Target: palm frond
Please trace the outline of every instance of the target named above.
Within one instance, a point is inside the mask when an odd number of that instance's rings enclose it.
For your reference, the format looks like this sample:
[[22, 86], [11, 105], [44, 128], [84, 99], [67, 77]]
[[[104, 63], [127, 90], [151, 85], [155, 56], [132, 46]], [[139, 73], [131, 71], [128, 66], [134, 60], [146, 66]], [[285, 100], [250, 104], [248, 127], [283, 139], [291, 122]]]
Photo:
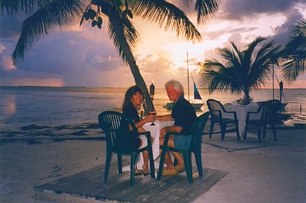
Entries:
[[20, 13], [31, 14], [33, 13], [33, 11], [50, 3], [54, 1], [55, 0], [0, 0], [0, 13], [4, 13], [6, 11], [8, 15], [12, 16], [16, 16], [20, 14]]
[[271, 65], [271, 58], [275, 58], [278, 53], [279, 46], [275, 47], [272, 42], [263, 45], [259, 50], [255, 56], [255, 49], [259, 43], [266, 39], [259, 37], [249, 44], [248, 48], [244, 51], [240, 51], [235, 44], [231, 42], [232, 47], [230, 48], [226, 47], [221, 49], [218, 54], [223, 57], [225, 63], [221, 63], [215, 59], [211, 60], [206, 59], [201, 70], [201, 74], [204, 80], [208, 86], [210, 94], [216, 90], [219, 91], [224, 92], [228, 91], [232, 93], [239, 93], [244, 92], [245, 98], [249, 98], [249, 91], [252, 89], [258, 88], [265, 84], [265, 81], [270, 77], [272, 72]]
[[141, 16], [143, 20], [144, 18], [152, 22], [156, 22], [161, 27], [165, 27], [165, 31], [166, 30], [170, 29], [175, 31], [177, 36], [184, 35], [187, 40], [200, 40], [202, 39], [201, 35], [193, 24], [184, 13], [184, 12], [179, 9], [174, 5], [166, 1], [160, 0], [140, 0], [138, 1], [133, 1], [132, 7], [135, 14]]
[[[266, 38], [260, 37], [256, 38], [251, 44], [250, 43], [247, 49], [243, 51], [243, 55], [244, 65], [246, 67], [250, 67], [251, 65], [252, 53], [253, 53], [256, 46], [261, 42], [265, 40], [266, 40]], [[258, 56], [262, 55], [260, 54], [256, 55]], [[264, 50], [266, 49], [262, 49], [260, 50]]]
[[117, 13], [116, 15], [113, 11], [110, 16], [109, 15], [108, 33], [123, 60], [126, 61], [126, 57], [124, 54], [123, 50], [123, 46], [131, 51], [138, 41], [139, 35], [135, 28], [130, 20], [126, 19], [123, 21]]
[[275, 59], [278, 54], [279, 49], [281, 45], [275, 46], [273, 41], [270, 41], [270, 42], [263, 45], [262, 46], [258, 51], [254, 58], [253, 64], [251, 66], [248, 80], [251, 86], [255, 87], [255, 88], [266, 85], [265, 84], [265, 80], [266, 81], [270, 80], [273, 76], [273, 68], [271, 68], [275, 62]]
[[208, 18], [212, 17], [214, 13], [218, 8], [221, 1], [219, 0], [196, 0], [195, 7], [196, 12], [197, 10], [197, 21], [198, 23], [205, 22], [207, 19]]
[[294, 59], [289, 59], [283, 64], [282, 69], [282, 73], [284, 77], [284, 79], [288, 81], [290, 83], [297, 80], [297, 77], [305, 71], [305, 65], [306, 61], [305, 59], [299, 60], [298, 61]]
[[227, 62], [227, 66], [233, 66], [235, 67], [240, 66], [241, 60], [239, 51], [238, 53], [234, 47], [234, 50], [233, 50], [229, 48], [226, 47], [222, 49], [219, 52], [220, 56], [222, 56]]
[[13, 53], [13, 59], [14, 63], [19, 59], [24, 57], [25, 52], [29, 50], [33, 47], [34, 42], [38, 40], [41, 37], [47, 34], [50, 30], [54, 28], [55, 25], [61, 26], [66, 23], [70, 21], [74, 16], [78, 16], [80, 14], [82, 6], [78, 0], [57, 0], [39, 9], [31, 16], [26, 19], [23, 24], [22, 27], [21, 35], [18, 41], [15, 49]]
[[282, 72], [285, 80], [286, 80], [290, 83], [296, 80], [299, 75], [305, 71], [304, 66], [305, 68], [306, 54], [306, 20], [304, 19], [302, 20], [297, 22], [295, 28], [292, 33], [292, 36], [288, 43], [285, 45], [284, 49], [280, 52], [280, 56], [284, 59], [285, 62], [282, 66]]
[[139, 34], [135, 28], [131, 20], [127, 19], [125, 19], [124, 24], [124, 30], [125, 36], [127, 40], [132, 47], [135, 47], [139, 40]]

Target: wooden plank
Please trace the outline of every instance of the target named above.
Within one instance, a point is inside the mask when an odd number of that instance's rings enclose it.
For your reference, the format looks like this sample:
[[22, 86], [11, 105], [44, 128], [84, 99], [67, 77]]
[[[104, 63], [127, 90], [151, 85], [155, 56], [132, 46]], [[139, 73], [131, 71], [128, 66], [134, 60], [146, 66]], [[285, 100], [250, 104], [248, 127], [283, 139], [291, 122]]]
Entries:
[[[86, 189], [87, 185], [95, 181], [102, 183], [104, 182], [104, 166], [98, 166], [82, 172], [66, 177], [60, 179], [47, 184], [42, 185], [35, 188], [39, 191], [40, 188], [43, 188], [45, 190], [54, 191], [58, 194], [65, 192], [67, 193], [78, 192], [78, 188], [79, 188], [84, 185]], [[108, 177], [108, 182], [112, 182], [109, 177], [112, 176], [117, 177], [118, 173], [117, 164], [117, 162], [113, 162], [110, 167], [110, 171]], [[123, 160], [123, 164], [127, 164], [127, 160]]]
[[[190, 202], [191, 199], [190, 199], [193, 193], [191, 192], [206, 180], [217, 171], [213, 170], [213, 171], [207, 169], [203, 169], [203, 176], [205, 177], [198, 178], [194, 178], [194, 182], [191, 184], [189, 184], [186, 173], [183, 173], [179, 175], [181, 178], [175, 182], [170, 182], [168, 181], [164, 183], [168, 184], [165, 186], [167, 187], [159, 188], [159, 193], [154, 195], [149, 200], [148, 198], [148, 202], [154, 202], [157, 200], [160, 202], [166, 202], [170, 200], [173, 201], [179, 200], [180, 203], [182, 198], [182, 197], [187, 196]], [[167, 190], [172, 192], [169, 193], [163, 192]], [[177, 179], [176, 177], [175, 175], [175, 179]], [[164, 178], [163, 176], [161, 180]], [[194, 168], [193, 171], [195, 171]]]
[[[140, 201], [144, 201], [159, 192], [159, 186], [161, 182], [160, 180], [153, 180], [151, 181], [138, 183], [137, 188], [134, 189], [134, 187], [132, 188], [127, 188], [127, 192], [129, 192], [124, 194], [126, 195], [120, 195], [120, 200], [126, 200], [132, 202], [136, 200]], [[173, 179], [172, 181], [176, 182], [178, 180]]]
[[213, 170], [209, 170], [211, 173], [211, 175], [207, 177], [207, 175], [204, 177], [196, 179], [194, 182], [195, 187], [193, 189], [188, 191], [188, 194], [184, 195], [181, 196], [179, 200], [182, 202], [187, 202], [191, 200], [195, 200], [200, 196], [205, 193], [211, 188], [220, 180], [227, 174], [226, 172]]
[[[162, 177], [160, 180], [152, 179], [148, 176], [135, 176], [135, 184], [132, 186], [129, 185], [130, 175], [130, 171], [125, 171], [121, 174], [118, 174], [117, 167], [117, 161], [111, 164], [108, 180], [105, 182], [103, 181], [104, 171], [104, 166], [96, 167], [83, 172], [79, 173], [48, 183], [34, 187], [35, 191], [51, 191], [58, 194], [62, 194], [63, 193], [86, 198], [94, 198], [98, 200], [114, 200], [128, 202], [171, 202], [179, 200], [181, 202], [188, 202], [193, 201], [206, 192], [222, 178], [226, 175], [227, 172], [203, 168], [203, 177], [199, 178], [195, 178], [193, 184], [189, 184], [185, 171], [175, 176], [167, 177]], [[123, 161], [126, 167], [129, 162], [129, 158]], [[194, 167], [193, 171], [196, 171]]]

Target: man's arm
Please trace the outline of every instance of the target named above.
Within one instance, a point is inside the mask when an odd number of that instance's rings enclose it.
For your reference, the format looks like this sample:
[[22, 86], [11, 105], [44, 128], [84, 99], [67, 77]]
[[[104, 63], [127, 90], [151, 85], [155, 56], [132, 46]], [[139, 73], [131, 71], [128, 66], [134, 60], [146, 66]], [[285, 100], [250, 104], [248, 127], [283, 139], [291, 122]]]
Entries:
[[156, 115], [155, 120], [168, 121], [174, 121], [174, 120], [171, 115], [172, 114], [168, 114], [168, 115], [157, 116]]
[[167, 132], [174, 132], [179, 133], [181, 132], [183, 128], [178, 126], [167, 126], [163, 128], [162, 128], [160, 132], [160, 136], [163, 137], [164, 137]]

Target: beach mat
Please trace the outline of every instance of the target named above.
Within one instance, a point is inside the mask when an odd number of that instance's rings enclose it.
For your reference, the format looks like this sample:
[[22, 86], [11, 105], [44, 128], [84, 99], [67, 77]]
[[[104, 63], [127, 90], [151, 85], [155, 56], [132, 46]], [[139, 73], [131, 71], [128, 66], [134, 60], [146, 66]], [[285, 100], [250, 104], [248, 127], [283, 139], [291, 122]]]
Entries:
[[[52, 182], [34, 186], [34, 191], [53, 193], [58, 195], [67, 194], [83, 198], [94, 199], [104, 201], [133, 202], [192, 202], [204, 194], [226, 175], [228, 172], [206, 168], [203, 169], [203, 177], [194, 177], [194, 182], [189, 184], [185, 171], [175, 176], [163, 177], [159, 180], [150, 178], [150, 176], [135, 176], [135, 182], [133, 186], [129, 186], [130, 171], [125, 171], [121, 174], [117, 174], [117, 166], [112, 164], [107, 182], [103, 182], [104, 166], [96, 167], [67, 177], [61, 178]], [[197, 175], [196, 169], [193, 168], [194, 175]]]

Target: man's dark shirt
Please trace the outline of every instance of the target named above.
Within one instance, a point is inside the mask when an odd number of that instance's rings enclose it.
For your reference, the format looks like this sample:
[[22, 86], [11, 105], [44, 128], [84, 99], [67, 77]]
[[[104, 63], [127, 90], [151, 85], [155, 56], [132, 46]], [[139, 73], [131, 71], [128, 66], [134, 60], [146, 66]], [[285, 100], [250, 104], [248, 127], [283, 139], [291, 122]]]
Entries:
[[183, 128], [181, 132], [182, 133], [187, 133], [195, 122], [197, 117], [194, 109], [190, 103], [183, 97], [185, 96], [181, 96], [175, 104], [171, 114], [172, 118], [175, 120], [174, 125], [174, 126], [178, 126]]

